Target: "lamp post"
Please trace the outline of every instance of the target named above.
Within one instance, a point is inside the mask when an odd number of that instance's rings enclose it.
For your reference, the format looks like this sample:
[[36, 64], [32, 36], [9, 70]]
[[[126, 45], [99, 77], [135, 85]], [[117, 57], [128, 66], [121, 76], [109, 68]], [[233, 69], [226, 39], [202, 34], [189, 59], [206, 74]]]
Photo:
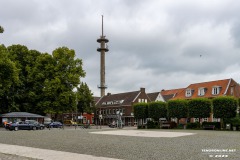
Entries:
[[132, 122], [132, 126], [134, 126], [134, 114], [135, 113], [131, 112]]
[[[118, 121], [117, 126], [118, 128], [122, 128], [122, 117], [123, 113], [119, 111], [116, 112], [116, 113], [118, 116]], [[119, 124], [120, 122], [120, 126]]]

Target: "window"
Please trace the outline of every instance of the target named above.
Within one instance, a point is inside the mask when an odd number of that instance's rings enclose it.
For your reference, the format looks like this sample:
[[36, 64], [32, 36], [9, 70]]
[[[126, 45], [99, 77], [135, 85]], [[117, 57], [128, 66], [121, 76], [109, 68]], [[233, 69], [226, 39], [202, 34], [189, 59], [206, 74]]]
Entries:
[[145, 103], [147, 103], [147, 99], [145, 99]]
[[202, 118], [202, 122], [208, 122], [208, 118]]
[[122, 112], [124, 115], [125, 113], [125, 109], [123, 107]]
[[219, 94], [220, 92], [220, 87], [218, 86], [216, 86], [212, 88], [212, 94], [215, 95]]
[[113, 114], [115, 114], [115, 109], [113, 109]]
[[199, 88], [198, 91], [198, 96], [202, 96], [205, 95], [205, 88]]
[[141, 102], [141, 99], [138, 99], [138, 102]]
[[94, 123], [94, 117], [92, 117], [92, 123]]
[[233, 95], [234, 95], [234, 87], [232, 85], [231, 88], [230, 94]]
[[194, 122], [199, 122], [199, 118], [194, 118]]
[[213, 118], [213, 122], [220, 122], [220, 118]]
[[187, 97], [191, 97], [192, 95], [192, 90], [191, 89], [187, 89], [185, 95]]
[[84, 115], [83, 118], [83, 123], [86, 123], [87, 119]]
[[109, 109], [109, 114], [111, 114], [111, 109]]

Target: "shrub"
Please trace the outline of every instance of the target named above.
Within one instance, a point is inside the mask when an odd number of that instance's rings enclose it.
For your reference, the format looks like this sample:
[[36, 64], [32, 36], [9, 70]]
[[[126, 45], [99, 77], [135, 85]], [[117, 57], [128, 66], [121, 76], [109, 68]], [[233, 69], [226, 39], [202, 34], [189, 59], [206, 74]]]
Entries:
[[178, 118], [178, 122], [179, 120], [179, 119], [183, 118], [187, 118], [188, 113], [188, 109], [187, 100], [171, 100], [169, 101], [168, 102], [168, 114], [169, 118]]
[[196, 122], [194, 123], [187, 123], [187, 129], [199, 129], [200, 127], [200, 123]]
[[159, 129], [160, 127], [158, 122], [150, 121], [148, 121], [147, 124], [147, 129]]
[[167, 116], [167, 104], [164, 102], [151, 102], [150, 104], [149, 102], [148, 111], [148, 115], [149, 117], [147, 118], [152, 118], [156, 121], [158, 121], [160, 117], [161, 118], [166, 118]]

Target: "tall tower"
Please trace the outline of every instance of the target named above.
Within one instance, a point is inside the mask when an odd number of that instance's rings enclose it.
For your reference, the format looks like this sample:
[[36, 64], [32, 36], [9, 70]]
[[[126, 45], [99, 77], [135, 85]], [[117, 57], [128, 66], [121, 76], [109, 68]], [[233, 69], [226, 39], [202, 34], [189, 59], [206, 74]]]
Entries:
[[102, 17], [102, 34], [98, 40], [97, 38], [97, 42], [100, 43], [100, 48], [97, 48], [97, 51], [100, 52], [101, 56], [100, 61], [100, 85], [98, 87], [101, 91], [101, 97], [105, 95], [105, 90], [107, 87], [107, 85], [105, 83], [105, 52], [108, 52], [109, 50], [106, 43], [110, 42], [109, 41], [109, 40], [105, 38], [107, 36], [104, 36], [103, 29], [103, 14]]

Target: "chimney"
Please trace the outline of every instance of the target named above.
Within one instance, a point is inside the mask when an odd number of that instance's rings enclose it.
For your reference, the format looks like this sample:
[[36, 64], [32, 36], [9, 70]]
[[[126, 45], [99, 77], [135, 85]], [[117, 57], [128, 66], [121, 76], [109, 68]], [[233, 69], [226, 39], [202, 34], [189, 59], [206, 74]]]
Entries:
[[107, 96], [110, 96], [111, 94], [112, 93], [107, 93]]
[[145, 93], [145, 88], [140, 88], [140, 92]]

